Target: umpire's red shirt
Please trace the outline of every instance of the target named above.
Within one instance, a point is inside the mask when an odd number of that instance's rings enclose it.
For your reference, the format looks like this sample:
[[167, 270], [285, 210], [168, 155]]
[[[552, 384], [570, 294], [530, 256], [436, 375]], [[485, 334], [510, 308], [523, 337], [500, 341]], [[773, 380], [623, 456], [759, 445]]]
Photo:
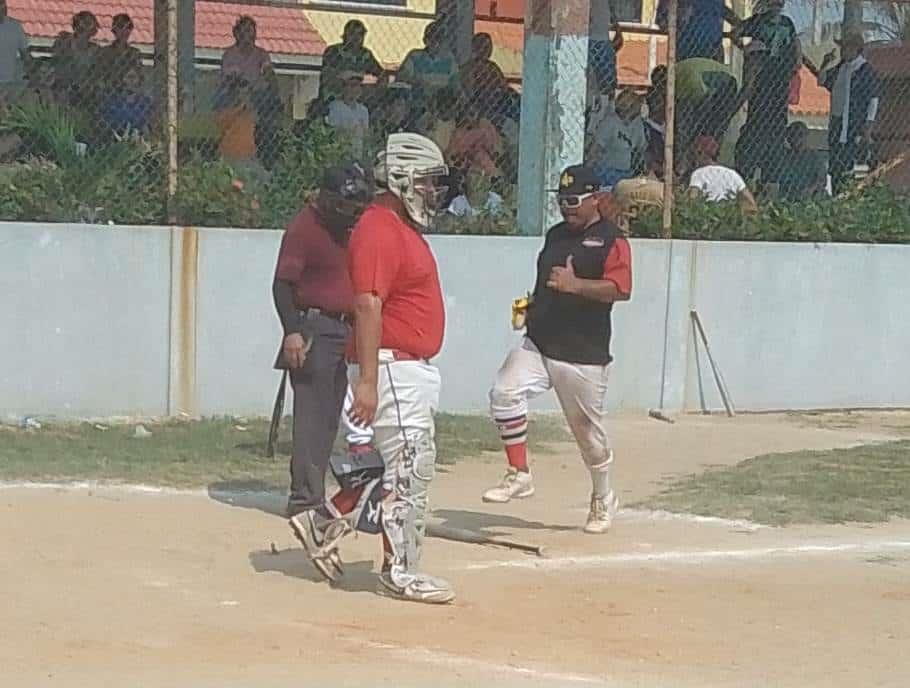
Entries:
[[443, 342], [445, 319], [444, 305], [436, 261], [425, 238], [390, 209], [374, 203], [363, 214], [353, 230], [349, 245], [349, 261], [351, 278], [355, 295], [374, 294], [382, 300], [382, 325], [381, 348], [403, 351], [416, 357], [430, 359], [439, 353]]

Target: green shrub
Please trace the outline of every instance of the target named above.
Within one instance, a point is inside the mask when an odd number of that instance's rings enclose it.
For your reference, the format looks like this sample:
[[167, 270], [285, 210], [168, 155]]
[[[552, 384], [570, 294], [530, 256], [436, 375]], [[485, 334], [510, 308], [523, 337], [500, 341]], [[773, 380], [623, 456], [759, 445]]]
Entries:
[[[879, 243], [910, 243], [910, 200], [885, 186], [872, 186], [842, 198], [824, 198], [797, 203], [773, 202], [761, 203], [758, 215], [744, 216], [735, 202], [712, 203], [682, 195], [676, 199], [673, 217], [673, 237], [681, 239], [728, 241], [832, 242]], [[639, 237], [661, 237], [661, 212], [652, 208], [632, 223], [632, 235]]]

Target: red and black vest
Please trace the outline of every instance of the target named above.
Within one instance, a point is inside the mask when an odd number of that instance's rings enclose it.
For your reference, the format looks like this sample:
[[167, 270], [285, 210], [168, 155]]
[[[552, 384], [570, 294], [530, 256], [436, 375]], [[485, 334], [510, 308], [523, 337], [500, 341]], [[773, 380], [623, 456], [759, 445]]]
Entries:
[[612, 304], [597, 302], [577, 295], [561, 293], [546, 286], [552, 268], [565, 265], [571, 254], [576, 275], [582, 279], [603, 280], [607, 259], [620, 230], [604, 219], [581, 231], [572, 229], [564, 222], [555, 226], [549, 231], [537, 262], [537, 278], [533, 300], [528, 316], [527, 335], [545, 357], [576, 364], [605, 365], [612, 361], [610, 350]]

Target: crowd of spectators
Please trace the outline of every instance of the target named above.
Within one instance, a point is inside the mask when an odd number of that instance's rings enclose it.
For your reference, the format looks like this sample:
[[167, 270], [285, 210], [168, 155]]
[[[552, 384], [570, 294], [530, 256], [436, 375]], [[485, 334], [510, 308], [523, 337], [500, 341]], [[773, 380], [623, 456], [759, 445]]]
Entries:
[[[828, 174], [834, 191], [841, 190], [869, 141], [880, 98], [879, 80], [863, 56], [863, 36], [849, 33], [841, 42], [841, 59], [830, 53], [817, 70], [804, 58], [793, 22], [784, 13], [785, 0], [758, 0], [753, 16], [741, 19], [720, 0], [680, 0], [677, 28], [675, 175], [716, 200], [720, 188], [741, 199], [740, 183], [716, 162], [735, 114], [744, 110], [745, 120], [733, 149], [732, 172], [748, 187], [795, 200], [826, 192]], [[345, 24], [340, 42], [328, 47], [323, 56], [318, 95], [294, 130], [300, 136], [319, 121], [337, 131], [355, 156], [368, 161], [392, 132], [413, 131], [427, 135], [441, 147], [453, 171], [451, 198], [455, 216], [469, 215], [476, 209], [498, 212], [517, 177], [520, 96], [493, 59], [493, 39], [484, 32], [473, 36], [470, 57], [461, 65], [449, 48], [443, 20], [428, 23], [423, 34], [423, 46], [409, 51], [395, 73], [384, 67], [366, 45], [367, 27], [355, 18]], [[96, 41], [101, 28], [94, 14], [83, 10], [72, 17], [72, 30], [56, 37], [50, 60], [31, 60], [22, 24], [7, 16], [5, 0], [0, 0], [0, 108], [26, 90], [79, 111], [101, 124], [89, 145], [122, 136], [148, 134], [160, 122], [160, 109], [145, 83], [142, 54], [130, 41], [134, 25], [127, 14], [113, 16], [110, 41], [102, 47]], [[626, 178], [663, 179], [667, 96], [667, 68], [655, 67], [646, 93], [618, 88], [617, 57], [625, 41], [607, 0], [591, 3], [584, 157], [608, 189]], [[211, 109], [221, 157], [253, 175], [267, 175], [280, 153], [278, 132], [287, 114], [269, 53], [257, 44], [257, 25], [251, 16], [239, 16], [233, 28], [234, 43], [224, 51]], [[804, 63], [814, 71], [821, 85], [832, 92], [827, 171], [820, 152], [809, 149], [807, 127], [789, 120], [789, 107], [798, 96], [799, 74]], [[742, 79], [724, 62], [724, 21], [733, 27], [732, 38], [745, 55]], [[667, 1], [659, 0], [657, 22], [666, 29]]]

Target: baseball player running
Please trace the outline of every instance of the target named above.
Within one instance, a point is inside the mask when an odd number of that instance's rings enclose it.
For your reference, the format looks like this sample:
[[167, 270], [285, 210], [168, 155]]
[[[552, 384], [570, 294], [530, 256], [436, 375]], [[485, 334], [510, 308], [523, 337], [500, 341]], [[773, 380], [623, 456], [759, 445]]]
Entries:
[[[316, 202], [306, 207], [290, 224], [282, 240], [273, 285], [274, 302], [285, 334], [275, 367], [289, 369], [294, 396], [293, 452], [290, 466], [291, 482], [287, 512], [297, 538], [321, 545], [332, 519], [325, 506], [324, 481], [348, 385], [345, 350], [350, 338], [353, 303], [353, 293], [348, 272], [347, 245], [351, 229], [372, 197], [372, 187], [363, 169], [352, 163], [327, 169]], [[347, 427], [348, 437], [370, 435], [353, 427]], [[333, 527], [344, 531], [343, 523]]]
[[[619, 504], [610, 480], [613, 455], [604, 426], [606, 389], [610, 364], [611, 313], [614, 302], [630, 299], [632, 283], [630, 246], [615, 225], [600, 215], [598, 194], [601, 184], [592, 170], [583, 166], [567, 167], [559, 180], [558, 200], [564, 221], [550, 229], [538, 258], [536, 286], [527, 311], [527, 333], [521, 344], [507, 356], [490, 392], [491, 412], [504, 443], [509, 466], [501, 483], [483, 493], [483, 501], [501, 503], [535, 494], [527, 456], [528, 401], [553, 387], [591, 476], [592, 493], [585, 533], [603, 533], [609, 529]], [[520, 312], [516, 328], [522, 325]]]
[[[450, 602], [456, 595], [447, 581], [419, 572], [430, 482], [434, 478], [436, 457], [434, 413], [438, 406], [441, 376], [429, 360], [439, 352], [443, 339], [445, 314], [436, 260], [421, 232], [430, 225], [447, 190], [439, 184], [448, 171], [439, 148], [430, 140], [416, 134], [398, 133], [389, 136], [385, 150], [379, 154], [373, 176], [380, 191], [355, 226], [348, 249], [354, 296], [354, 356], [359, 365], [352, 378], [353, 400], [350, 416], [357, 425], [372, 427], [375, 445], [385, 466], [375, 488], [370, 480], [372, 467], [344, 468], [335, 473], [343, 488], [330, 502], [336, 514], [356, 523], [358, 529], [369, 532], [373, 523], [382, 535], [383, 561], [377, 592], [398, 599], [437, 604]], [[339, 564], [336, 541], [310, 553], [315, 563], [329, 561], [332, 566]]]

